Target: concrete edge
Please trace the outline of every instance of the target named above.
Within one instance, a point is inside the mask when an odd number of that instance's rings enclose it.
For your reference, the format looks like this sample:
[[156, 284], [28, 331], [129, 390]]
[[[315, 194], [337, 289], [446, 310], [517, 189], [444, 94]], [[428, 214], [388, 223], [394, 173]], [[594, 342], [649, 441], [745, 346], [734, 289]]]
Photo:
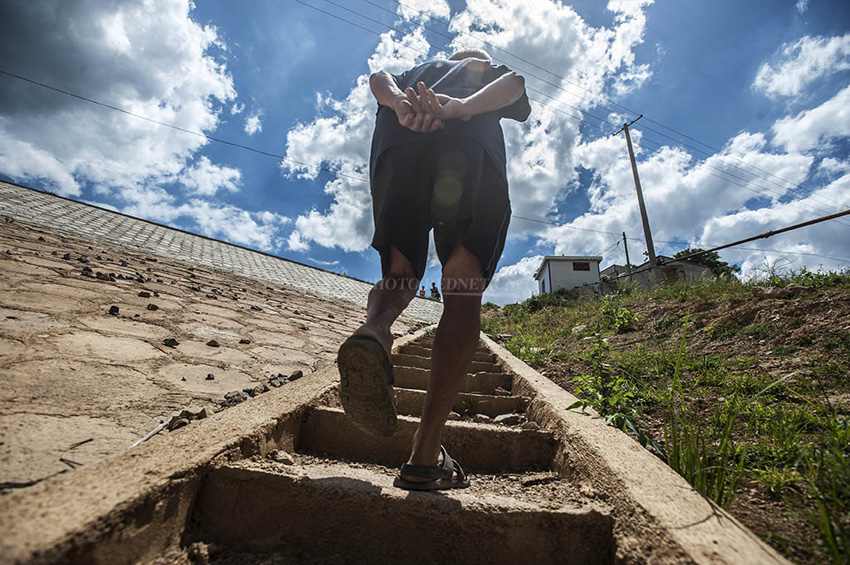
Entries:
[[[647, 546], [642, 552], [652, 561], [663, 550], [669, 560], [671, 549], [686, 562], [710, 564], [789, 564], [787, 560], [726, 512], [694, 490], [682, 477], [624, 433], [608, 425], [594, 412], [583, 413], [566, 409], [578, 399], [536, 371], [482, 333], [482, 340], [503, 362], [506, 370], [516, 375], [513, 394], [533, 397], [528, 410], [529, 417], [555, 433], [561, 444], [562, 453], [555, 457], [555, 470], [566, 475], [576, 474], [592, 482], [598, 491], [605, 493], [616, 517], [615, 533], [624, 547]], [[643, 519], [635, 514], [635, 509], [642, 511]]]
[[0, 496], [0, 563], [98, 562], [107, 557], [102, 562], [127, 563], [158, 555], [180, 540], [189, 521], [194, 500], [206, 474], [216, 458], [239, 459], [278, 448], [291, 450], [303, 413], [307, 406], [329, 393], [338, 382], [336, 366], [332, 365], [219, 413], [93, 465], [68, 474], [60, 475], [22, 491]]
[[[57, 476], [22, 491], [0, 496], [0, 563], [110, 562], [129, 563], [160, 555], [180, 542], [186, 532], [197, 495], [205, 477], [215, 465], [266, 453], [273, 449], [292, 450], [307, 407], [329, 397], [338, 385], [338, 371], [334, 363], [283, 387], [275, 389], [182, 429], [154, 438], [149, 442], [78, 471]], [[395, 339], [394, 351], [426, 334], [433, 325]]]

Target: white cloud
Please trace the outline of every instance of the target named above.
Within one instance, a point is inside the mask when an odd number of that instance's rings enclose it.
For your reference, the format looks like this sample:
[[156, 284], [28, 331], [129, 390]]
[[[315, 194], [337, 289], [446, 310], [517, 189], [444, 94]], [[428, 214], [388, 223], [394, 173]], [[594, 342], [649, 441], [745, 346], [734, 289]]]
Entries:
[[185, 168], [179, 176], [179, 182], [193, 193], [199, 195], [211, 196], [222, 190], [233, 192], [238, 191], [242, 173], [237, 169], [215, 165], [205, 156], [201, 156], [193, 166]]
[[521, 301], [537, 291], [537, 284], [533, 277], [542, 262], [543, 256], [538, 255], [523, 258], [517, 263], [499, 268], [493, 277], [483, 297], [483, 301], [489, 301], [500, 305]]
[[[593, 105], [593, 95], [611, 87], [620, 92], [638, 87], [648, 75], [648, 68], [635, 64], [633, 48], [641, 42], [646, 21], [642, 9], [651, 2], [612, 2], [609, 7], [614, 13], [614, 26], [610, 29], [589, 27], [572, 8], [546, 0], [535, 0], [521, 4], [504, 0], [480, 0], [468, 3], [464, 11], [452, 18], [450, 29], [457, 37], [448, 49], [483, 46], [475, 37], [487, 29], [485, 48], [497, 58], [503, 56], [525, 76], [533, 106], [532, 119], [524, 125], [504, 120], [513, 209], [517, 215], [541, 217], [553, 209], [556, 197], [576, 180], [574, 150], [580, 140], [579, 125], [570, 106], [586, 109]], [[376, 104], [369, 91], [367, 75], [361, 75], [348, 95], [341, 100], [319, 95], [318, 116], [310, 122], [298, 125], [287, 133], [287, 158], [304, 164], [283, 161], [282, 170], [307, 178], [316, 178], [322, 165], [358, 177], [365, 178]], [[372, 224], [368, 185], [346, 177], [326, 183], [324, 191], [335, 198], [325, 211], [314, 209], [296, 218], [296, 231], [290, 240], [290, 249], [301, 249], [310, 242], [351, 251], [365, 250], [371, 240]], [[385, 32], [368, 63], [371, 73], [383, 69], [396, 74], [424, 60], [430, 48], [420, 28], [414, 27], [409, 31]], [[510, 234], [517, 237], [540, 229], [523, 222], [513, 222]], [[492, 47], [493, 45], [552, 71], [554, 76], [528, 66]]]
[[443, 19], [448, 19], [450, 15], [450, 8], [448, 4], [445, 0], [407, 0], [398, 4], [398, 12], [404, 19], [420, 21], [427, 23], [431, 16]]
[[262, 127], [261, 118], [263, 114], [261, 111], [255, 111], [247, 117], [245, 123], [244, 130], [250, 137], [262, 131]]
[[797, 0], [795, 7], [798, 12], [798, 13], [802, 14], [806, 12], [808, 8], [808, 0]]
[[850, 85], [826, 102], [815, 108], [801, 112], [793, 117], [787, 117], [776, 122], [773, 127], [774, 136], [773, 143], [790, 151], [800, 151], [823, 150], [825, 145], [834, 140], [850, 136]]
[[840, 36], [828, 37], [819, 37], [805, 36], [793, 43], [783, 45], [780, 49], [775, 63], [765, 63], [760, 67], [753, 84], [753, 88], [773, 99], [781, 97], [798, 97], [813, 82], [836, 73], [850, 69], [850, 33]]
[[[203, 136], [190, 135], [6, 77], [0, 90], [0, 170], [7, 176], [88, 200], [112, 201], [109, 208], [167, 223], [187, 221], [203, 234], [270, 251], [280, 246], [278, 231], [290, 219], [268, 212], [251, 212], [210, 200], [215, 196], [240, 190], [242, 171], [215, 163], [197, 152], [208, 142]], [[192, 0], [85, 2], [7, 0], [0, 5], [0, 52], [5, 53], [4, 68], [149, 118], [196, 132], [213, 132], [218, 126], [221, 112], [240, 113], [245, 105], [237, 103], [232, 79], [221, 55], [227, 51], [215, 28], [192, 21]]]

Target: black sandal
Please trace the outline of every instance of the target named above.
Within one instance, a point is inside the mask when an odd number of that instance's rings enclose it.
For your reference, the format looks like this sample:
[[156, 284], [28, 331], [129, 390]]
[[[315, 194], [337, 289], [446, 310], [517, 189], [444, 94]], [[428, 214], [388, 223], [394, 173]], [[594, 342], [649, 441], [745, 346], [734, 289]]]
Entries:
[[[428, 491], [466, 488], [470, 486], [470, 481], [459, 464], [450, 457], [445, 448], [441, 445], [442, 463], [435, 466], [425, 466], [406, 464], [402, 466], [400, 474], [394, 480], [395, 487], [407, 490]], [[412, 482], [402, 478], [402, 475], [432, 480], [421, 482]]]

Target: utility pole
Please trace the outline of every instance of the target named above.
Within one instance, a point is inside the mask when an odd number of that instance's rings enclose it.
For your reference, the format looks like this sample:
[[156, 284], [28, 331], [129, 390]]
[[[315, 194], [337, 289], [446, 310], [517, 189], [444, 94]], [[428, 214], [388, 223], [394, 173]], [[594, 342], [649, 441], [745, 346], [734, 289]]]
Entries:
[[626, 262], [626, 267], [627, 273], [631, 274], [631, 266], [629, 258], [627, 241], [626, 234], [625, 232], [622, 232], [624, 247]]
[[624, 131], [625, 135], [635, 183], [636, 190], [646, 244], [649, 263], [653, 267], [656, 263], [656, 257], [650, 227], [644, 202], [635, 159], [628, 127], [643, 117], [642, 114], [640, 116], [628, 124], [624, 124], [622, 128], [612, 135], [617, 135], [620, 131]]

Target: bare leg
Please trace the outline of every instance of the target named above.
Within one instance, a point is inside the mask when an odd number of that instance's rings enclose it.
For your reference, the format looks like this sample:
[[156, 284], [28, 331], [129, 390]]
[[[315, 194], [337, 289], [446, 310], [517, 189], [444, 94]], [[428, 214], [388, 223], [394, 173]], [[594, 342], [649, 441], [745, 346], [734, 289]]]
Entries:
[[391, 326], [415, 295], [418, 284], [411, 264], [403, 254], [393, 247], [390, 251], [390, 265], [382, 280], [373, 287], [369, 295], [367, 305], [367, 321], [352, 335], [366, 335], [377, 339], [384, 347], [390, 356], [393, 341]]
[[[481, 294], [483, 271], [479, 260], [459, 243], [443, 268], [444, 310], [437, 329], [432, 354], [431, 374], [420, 424], [414, 438], [413, 449], [408, 464], [434, 466], [438, 461], [441, 435], [452, 407], [462, 387], [479, 341]], [[410, 481], [416, 481], [416, 477], [409, 477]]]

